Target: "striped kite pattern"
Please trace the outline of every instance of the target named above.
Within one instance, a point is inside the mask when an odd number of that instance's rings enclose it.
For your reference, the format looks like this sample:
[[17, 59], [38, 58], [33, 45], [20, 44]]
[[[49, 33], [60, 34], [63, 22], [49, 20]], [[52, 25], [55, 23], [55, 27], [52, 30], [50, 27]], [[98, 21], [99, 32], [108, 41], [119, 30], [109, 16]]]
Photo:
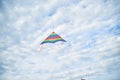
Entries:
[[54, 32], [53, 32], [40, 44], [49, 43], [54, 43], [59, 41], [63, 41], [66, 42], [63, 38]]

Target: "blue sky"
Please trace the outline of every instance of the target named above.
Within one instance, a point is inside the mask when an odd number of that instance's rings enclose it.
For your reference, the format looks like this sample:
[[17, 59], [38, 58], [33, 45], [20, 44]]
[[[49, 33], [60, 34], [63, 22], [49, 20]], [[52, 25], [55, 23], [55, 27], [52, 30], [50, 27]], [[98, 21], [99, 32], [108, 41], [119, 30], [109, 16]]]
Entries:
[[[120, 60], [119, 62], [120, 56], [120, 0], [95, 0], [97, 1], [91, 0], [0, 0], [0, 80], [79, 80], [84, 77], [87, 80], [120, 80], [119, 76], [120, 72]], [[54, 44], [45, 44], [41, 52], [38, 51], [41, 42], [53, 31], [54, 31], [65, 39], [67, 42], [62, 44], [58, 42]]]

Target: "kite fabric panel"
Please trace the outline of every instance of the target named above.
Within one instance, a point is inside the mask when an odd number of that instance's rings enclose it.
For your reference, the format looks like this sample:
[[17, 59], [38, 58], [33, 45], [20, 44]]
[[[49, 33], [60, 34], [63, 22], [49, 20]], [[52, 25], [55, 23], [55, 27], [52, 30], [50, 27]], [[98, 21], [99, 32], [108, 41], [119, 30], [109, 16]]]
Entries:
[[54, 43], [59, 41], [63, 41], [66, 42], [63, 38], [54, 32], [53, 32], [40, 44], [49, 43]]

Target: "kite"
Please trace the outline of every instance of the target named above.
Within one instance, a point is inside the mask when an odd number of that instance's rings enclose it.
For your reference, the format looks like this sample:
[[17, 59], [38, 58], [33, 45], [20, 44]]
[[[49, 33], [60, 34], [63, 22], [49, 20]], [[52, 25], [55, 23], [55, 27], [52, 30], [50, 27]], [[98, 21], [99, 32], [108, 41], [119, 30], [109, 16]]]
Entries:
[[67, 41], [65, 40], [60, 36], [54, 32], [52, 32], [44, 41], [40, 43], [41, 45], [40, 51], [43, 47], [43, 44], [50, 43], [55, 43], [60, 41], [65, 42]]
[[54, 43], [60, 41], [66, 42], [63, 38], [54, 32], [53, 32], [40, 44], [50, 43]]

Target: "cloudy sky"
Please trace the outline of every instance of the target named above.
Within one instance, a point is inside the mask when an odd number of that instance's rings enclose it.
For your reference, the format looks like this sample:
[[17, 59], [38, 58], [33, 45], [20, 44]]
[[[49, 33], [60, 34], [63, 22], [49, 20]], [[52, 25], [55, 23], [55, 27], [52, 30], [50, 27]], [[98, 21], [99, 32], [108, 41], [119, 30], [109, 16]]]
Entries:
[[[63, 0], [0, 0], [0, 80], [79, 80], [84, 77], [86, 80], [120, 80], [119, 73], [120, 75], [120, 0]], [[39, 44], [50, 34], [54, 31], [65, 39], [68, 42], [64, 43], [59, 42], [54, 44], [45, 44], [41, 51], [38, 50], [41, 45]]]

